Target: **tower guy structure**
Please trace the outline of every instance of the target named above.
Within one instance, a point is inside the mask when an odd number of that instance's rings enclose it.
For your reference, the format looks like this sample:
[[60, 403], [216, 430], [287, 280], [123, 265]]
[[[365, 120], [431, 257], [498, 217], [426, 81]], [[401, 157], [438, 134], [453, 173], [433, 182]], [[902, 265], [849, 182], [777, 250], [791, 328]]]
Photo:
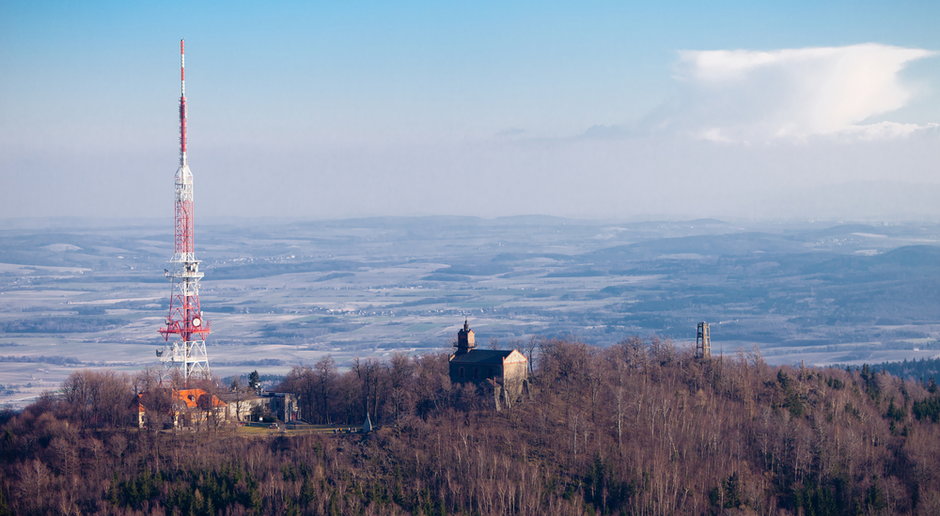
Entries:
[[159, 330], [164, 337], [166, 344], [157, 354], [167, 371], [177, 370], [186, 383], [193, 377], [210, 377], [205, 341], [210, 332], [210, 327], [203, 317], [199, 300], [199, 283], [204, 274], [198, 270], [200, 261], [195, 258], [194, 247], [194, 222], [193, 177], [187, 160], [187, 124], [186, 107], [184, 41], [180, 40], [180, 68], [181, 90], [179, 105], [180, 133], [180, 152], [179, 167], [175, 176], [174, 253], [166, 274], [172, 285], [168, 314], [165, 327]]

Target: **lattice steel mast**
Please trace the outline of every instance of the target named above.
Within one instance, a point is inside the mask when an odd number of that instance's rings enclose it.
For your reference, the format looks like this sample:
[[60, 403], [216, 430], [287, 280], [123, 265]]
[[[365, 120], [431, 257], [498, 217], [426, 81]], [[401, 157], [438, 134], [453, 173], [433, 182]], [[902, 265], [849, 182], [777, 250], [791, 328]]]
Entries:
[[[167, 371], [178, 370], [185, 382], [195, 376], [210, 377], [205, 341], [210, 332], [209, 324], [203, 319], [199, 299], [199, 282], [204, 274], [199, 271], [199, 262], [194, 255], [194, 227], [193, 178], [187, 159], [184, 41], [180, 40], [180, 66], [181, 92], [179, 108], [180, 126], [180, 162], [175, 178], [175, 235], [174, 254], [170, 262], [171, 268], [166, 273], [172, 284], [168, 315], [165, 327], [159, 330], [166, 342], [163, 349], [156, 351]], [[177, 336], [172, 341], [170, 336]]]
[[711, 358], [710, 328], [708, 322], [699, 322], [697, 328], [697, 332], [695, 354], [695, 358], [706, 359]]

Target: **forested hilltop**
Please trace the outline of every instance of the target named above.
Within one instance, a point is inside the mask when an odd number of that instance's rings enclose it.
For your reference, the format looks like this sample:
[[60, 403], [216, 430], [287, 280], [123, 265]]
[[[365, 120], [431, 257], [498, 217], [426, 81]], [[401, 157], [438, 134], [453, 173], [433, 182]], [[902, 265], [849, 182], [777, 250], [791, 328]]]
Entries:
[[940, 359], [936, 358], [931, 359], [905, 360], [898, 362], [885, 362], [870, 366], [871, 370], [887, 372], [902, 378], [911, 378], [930, 384], [931, 382], [935, 384], [940, 383]]
[[699, 361], [663, 342], [631, 339], [605, 349], [561, 341], [544, 342], [533, 366], [531, 398], [497, 412], [486, 389], [450, 384], [446, 355], [399, 356], [388, 362], [362, 361], [343, 373], [328, 360], [292, 371], [280, 388], [299, 394], [305, 414], [322, 421], [359, 424], [367, 409], [378, 427], [374, 433], [246, 436], [223, 424], [205, 424], [198, 430], [165, 431], [128, 426], [135, 390], [153, 387], [150, 376], [127, 377], [88, 370], [71, 375], [59, 396], [46, 396], [20, 413], [7, 413], [0, 424], [0, 514], [170, 514], [676, 514], [739, 513], [776, 514], [940, 514], [940, 397], [935, 388], [880, 372], [769, 366], [757, 355]]

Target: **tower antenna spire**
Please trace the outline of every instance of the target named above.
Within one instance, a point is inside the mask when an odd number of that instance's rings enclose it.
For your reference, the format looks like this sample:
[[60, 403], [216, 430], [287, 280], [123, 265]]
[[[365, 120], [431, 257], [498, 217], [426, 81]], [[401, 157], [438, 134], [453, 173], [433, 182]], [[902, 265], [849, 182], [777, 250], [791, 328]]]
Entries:
[[180, 127], [180, 167], [185, 166], [187, 162], [186, 149], [187, 141], [186, 120], [187, 122], [186, 111], [185, 82], [185, 63], [184, 40], [180, 39], [180, 103], [179, 107]]

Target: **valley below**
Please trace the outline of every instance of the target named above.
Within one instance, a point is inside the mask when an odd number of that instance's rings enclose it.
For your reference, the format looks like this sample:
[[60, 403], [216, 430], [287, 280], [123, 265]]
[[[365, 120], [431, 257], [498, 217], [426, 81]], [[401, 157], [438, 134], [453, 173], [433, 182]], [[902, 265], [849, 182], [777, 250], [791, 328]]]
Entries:
[[[331, 354], [341, 367], [355, 359], [449, 351], [459, 326], [468, 318], [481, 347], [533, 348], [544, 339], [563, 338], [606, 347], [632, 336], [665, 338], [681, 349], [694, 346], [696, 322], [710, 322], [713, 354], [760, 353], [768, 363], [817, 365], [873, 363], [940, 356], [940, 223], [849, 224], [830, 222], [741, 224], [716, 220], [615, 222], [533, 216], [486, 219], [469, 217], [378, 218], [327, 221], [215, 220], [196, 228], [197, 257], [203, 260], [202, 307], [213, 331], [207, 345], [213, 373], [221, 377], [255, 370], [278, 375]], [[163, 273], [172, 250], [169, 221], [144, 221], [108, 226], [76, 220], [6, 221], [0, 234], [0, 405], [21, 407], [44, 390], [54, 390], [74, 370], [105, 367], [129, 372], [160, 365], [154, 352], [164, 344], [158, 331], [166, 316], [170, 286]]]

